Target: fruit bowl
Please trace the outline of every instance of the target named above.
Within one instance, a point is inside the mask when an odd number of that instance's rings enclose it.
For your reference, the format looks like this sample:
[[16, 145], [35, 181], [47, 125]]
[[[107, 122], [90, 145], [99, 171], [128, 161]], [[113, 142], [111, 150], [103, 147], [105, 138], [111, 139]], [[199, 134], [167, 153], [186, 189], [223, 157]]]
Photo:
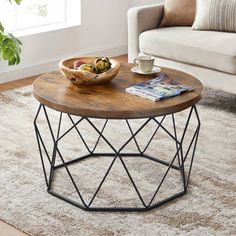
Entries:
[[109, 60], [111, 64], [111, 68], [105, 72], [98, 74], [87, 71], [80, 71], [76, 69], [74, 69], [74, 63], [77, 61], [82, 61], [87, 64], [92, 63], [95, 61], [96, 57], [76, 57], [74, 58], [66, 59], [59, 62], [59, 66], [60, 72], [74, 84], [78, 86], [87, 85], [97, 85], [107, 83], [113, 79], [118, 73], [120, 69], [120, 64], [117, 60], [113, 59], [109, 59]]

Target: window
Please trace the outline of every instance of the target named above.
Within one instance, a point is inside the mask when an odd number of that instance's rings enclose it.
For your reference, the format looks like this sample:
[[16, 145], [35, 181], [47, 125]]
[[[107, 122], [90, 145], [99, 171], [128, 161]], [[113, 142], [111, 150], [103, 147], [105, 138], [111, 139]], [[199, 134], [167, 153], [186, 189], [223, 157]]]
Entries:
[[0, 21], [4, 24], [7, 31], [13, 32], [17, 35], [23, 35], [33, 33], [42, 32], [62, 28], [78, 25], [80, 24], [80, 18], [81, 13], [80, 8], [80, 0], [23, 0], [20, 6], [9, 4], [9, 0], [0, 0]]

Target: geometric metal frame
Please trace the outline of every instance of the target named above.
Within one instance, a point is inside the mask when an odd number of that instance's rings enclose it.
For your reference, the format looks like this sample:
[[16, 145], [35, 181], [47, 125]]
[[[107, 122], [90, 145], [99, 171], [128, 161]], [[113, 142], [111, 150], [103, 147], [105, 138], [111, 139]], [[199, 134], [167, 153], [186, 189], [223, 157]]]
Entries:
[[[139, 129], [134, 132], [128, 119], [124, 119], [131, 135], [118, 151], [103, 134], [109, 119], [104, 119], [104, 124], [101, 130], [99, 130], [89, 117], [79, 117], [77, 121], [75, 122], [70, 114], [64, 113], [60, 113], [56, 134], [53, 133], [52, 126], [48, 114], [46, 106], [42, 104], [40, 104], [34, 120], [34, 124], [41, 162], [48, 193], [86, 211], [147, 211], [153, 209], [162, 205], [187, 193], [188, 186], [195, 154], [200, 128], [200, 120], [197, 109], [195, 105], [191, 107], [185, 125], [182, 135], [179, 139], [177, 136], [175, 114], [170, 114], [172, 120], [174, 135], [162, 124], [166, 117], [166, 116], [161, 117], [159, 122], [156, 117], [149, 118], [141, 125]], [[140, 202], [140, 207], [112, 207], [108, 206], [100, 207], [93, 207], [92, 204], [108, 175], [113, 165], [117, 159], [119, 159], [130, 180]], [[86, 203], [68, 167], [70, 165], [83, 160], [95, 156], [113, 157], [111, 163], [105, 173], [103, 178], [98, 187], [95, 191], [90, 201]], [[159, 164], [167, 166], [167, 169], [159, 184], [158, 184], [153, 196], [149, 202], [145, 202], [136, 185], [123, 158], [124, 157], [138, 157], [145, 158]], [[165, 161], [149, 155], [145, 153], [148, 147], [159, 129], [164, 130], [170, 138], [174, 140], [176, 148], [175, 154], [170, 162]], [[58, 147], [59, 141], [73, 129], [75, 129], [87, 150], [88, 154], [69, 161], [65, 161]], [[54, 180], [54, 174], [56, 170], [64, 167], [68, 175], [82, 203], [82, 204], [68, 198], [56, 192], [52, 188], [52, 184]], [[182, 185], [182, 191], [156, 203], [153, 202], [159, 190], [168, 174], [171, 168], [172, 169], [180, 172]], [[53, 143], [53, 149], [52, 156], [50, 156], [38, 127], [37, 121], [40, 111], [44, 114]], [[85, 141], [85, 140], [78, 127], [78, 125], [85, 119], [98, 134], [98, 137], [94, 146], [91, 150]], [[141, 150], [136, 138], [136, 137], [141, 131], [150, 121], [154, 121], [157, 125], [145, 148]], [[183, 152], [183, 144], [190, 121], [194, 113], [198, 123], [185, 154]], [[113, 151], [109, 153], [99, 153], [95, 152], [101, 138], [102, 138]], [[61, 134], [62, 115], [68, 116], [72, 125], [67, 131]], [[134, 141], [138, 151], [137, 153], [125, 153], [121, 151], [129, 144], [132, 139]], [[191, 156], [189, 170], [185, 171], [185, 163], [190, 153], [191, 148], [193, 148]], [[49, 176], [47, 176], [43, 151], [46, 155], [46, 157], [50, 164]], [[59, 157], [62, 163], [56, 165], [56, 158]], [[178, 165], [174, 164], [176, 158]]]

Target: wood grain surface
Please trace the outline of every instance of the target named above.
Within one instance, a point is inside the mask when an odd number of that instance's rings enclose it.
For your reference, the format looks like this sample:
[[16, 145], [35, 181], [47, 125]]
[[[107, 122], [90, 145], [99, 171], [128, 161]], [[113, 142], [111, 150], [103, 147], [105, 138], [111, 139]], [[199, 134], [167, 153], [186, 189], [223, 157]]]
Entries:
[[34, 82], [33, 87], [34, 97], [41, 103], [55, 110], [62, 112], [80, 116], [100, 118], [121, 119], [129, 119], [155, 117], [169, 114], [181, 111], [197, 103], [201, 98], [203, 94], [203, 85], [198, 79], [186, 73], [168, 68], [162, 68], [162, 73], [166, 73], [171, 77], [187, 85], [192, 85], [195, 89], [194, 91], [160, 101], [156, 102], [151, 101], [126, 93], [125, 89], [138, 83], [152, 79], [155, 75], [147, 76], [134, 74], [130, 70], [133, 65], [127, 63], [123, 63], [117, 76], [110, 83], [103, 85], [77, 87], [64, 77], [57, 71], [42, 75]]

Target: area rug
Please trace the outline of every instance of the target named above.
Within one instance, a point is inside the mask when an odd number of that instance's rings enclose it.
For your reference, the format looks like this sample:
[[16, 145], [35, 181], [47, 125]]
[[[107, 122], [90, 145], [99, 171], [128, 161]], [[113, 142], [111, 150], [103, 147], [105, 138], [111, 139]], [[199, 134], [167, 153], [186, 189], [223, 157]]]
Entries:
[[[201, 118], [202, 125], [191, 177], [188, 193], [180, 198], [151, 211], [143, 213], [102, 213], [86, 212], [52, 196], [47, 193], [34, 131], [33, 121], [38, 105], [37, 101], [32, 97], [32, 86], [5, 92], [0, 94], [0, 219], [31, 235], [55, 235], [59, 236], [90, 235], [135, 235], [139, 236], [166, 235], [236, 235], [236, 182], [236, 97], [219, 91], [207, 90], [204, 98], [198, 106], [199, 114]], [[110, 176], [101, 194], [102, 203], [122, 204], [116, 199], [117, 195], [128, 204], [137, 204], [133, 192], [128, 191], [130, 184], [119, 161]], [[109, 163], [105, 157], [82, 162], [79, 166], [71, 167], [87, 199], [91, 198], [91, 189], [97, 185]], [[146, 199], [150, 197], [151, 191], [156, 185], [156, 181], [163, 170], [159, 165], [155, 165], [151, 162], [134, 159], [126, 162]], [[167, 154], [172, 151], [163, 132], [154, 137], [158, 144], [150, 145], [150, 152], [158, 151], [163, 159], [167, 158]], [[123, 139], [120, 134], [125, 135], [127, 127], [114, 121], [104, 135], [110, 135], [114, 141], [122, 143]], [[56, 176], [58, 181], [54, 188], [62, 189], [63, 194], [71, 195], [77, 200], [66, 175], [63, 171]], [[70, 136], [66, 141], [63, 147], [68, 158], [75, 153], [83, 152], [81, 145], [77, 145], [76, 136]], [[163, 196], [171, 194], [175, 189], [174, 185], [180, 178], [173, 173], [165, 184], [162, 192]], [[89, 134], [91, 138], [87, 141], [92, 143], [95, 136], [85, 123], [81, 128], [83, 134]], [[139, 139], [143, 141], [150, 135], [151, 127], [144, 130], [142, 135]], [[53, 121], [58, 120], [58, 114], [51, 111], [50, 116]], [[180, 123], [184, 121], [185, 113], [180, 113], [178, 119]], [[135, 128], [139, 126], [142, 121], [136, 121], [131, 124]], [[101, 140], [100, 145], [101, 149], [107, 150], [107, 146]], [[136, 148], [134, 143], [128, 148], [132, 151]], [[45, 140], [49, 139], [49, 133], [44, 133]], [[40, 123], [44, 128], [45, 122], [41, 117]], [[166, 127], [171, 126], [171, 121], [167, 120]], [[103, 124], [99, 121], [96, 121], [98, 126]]]

